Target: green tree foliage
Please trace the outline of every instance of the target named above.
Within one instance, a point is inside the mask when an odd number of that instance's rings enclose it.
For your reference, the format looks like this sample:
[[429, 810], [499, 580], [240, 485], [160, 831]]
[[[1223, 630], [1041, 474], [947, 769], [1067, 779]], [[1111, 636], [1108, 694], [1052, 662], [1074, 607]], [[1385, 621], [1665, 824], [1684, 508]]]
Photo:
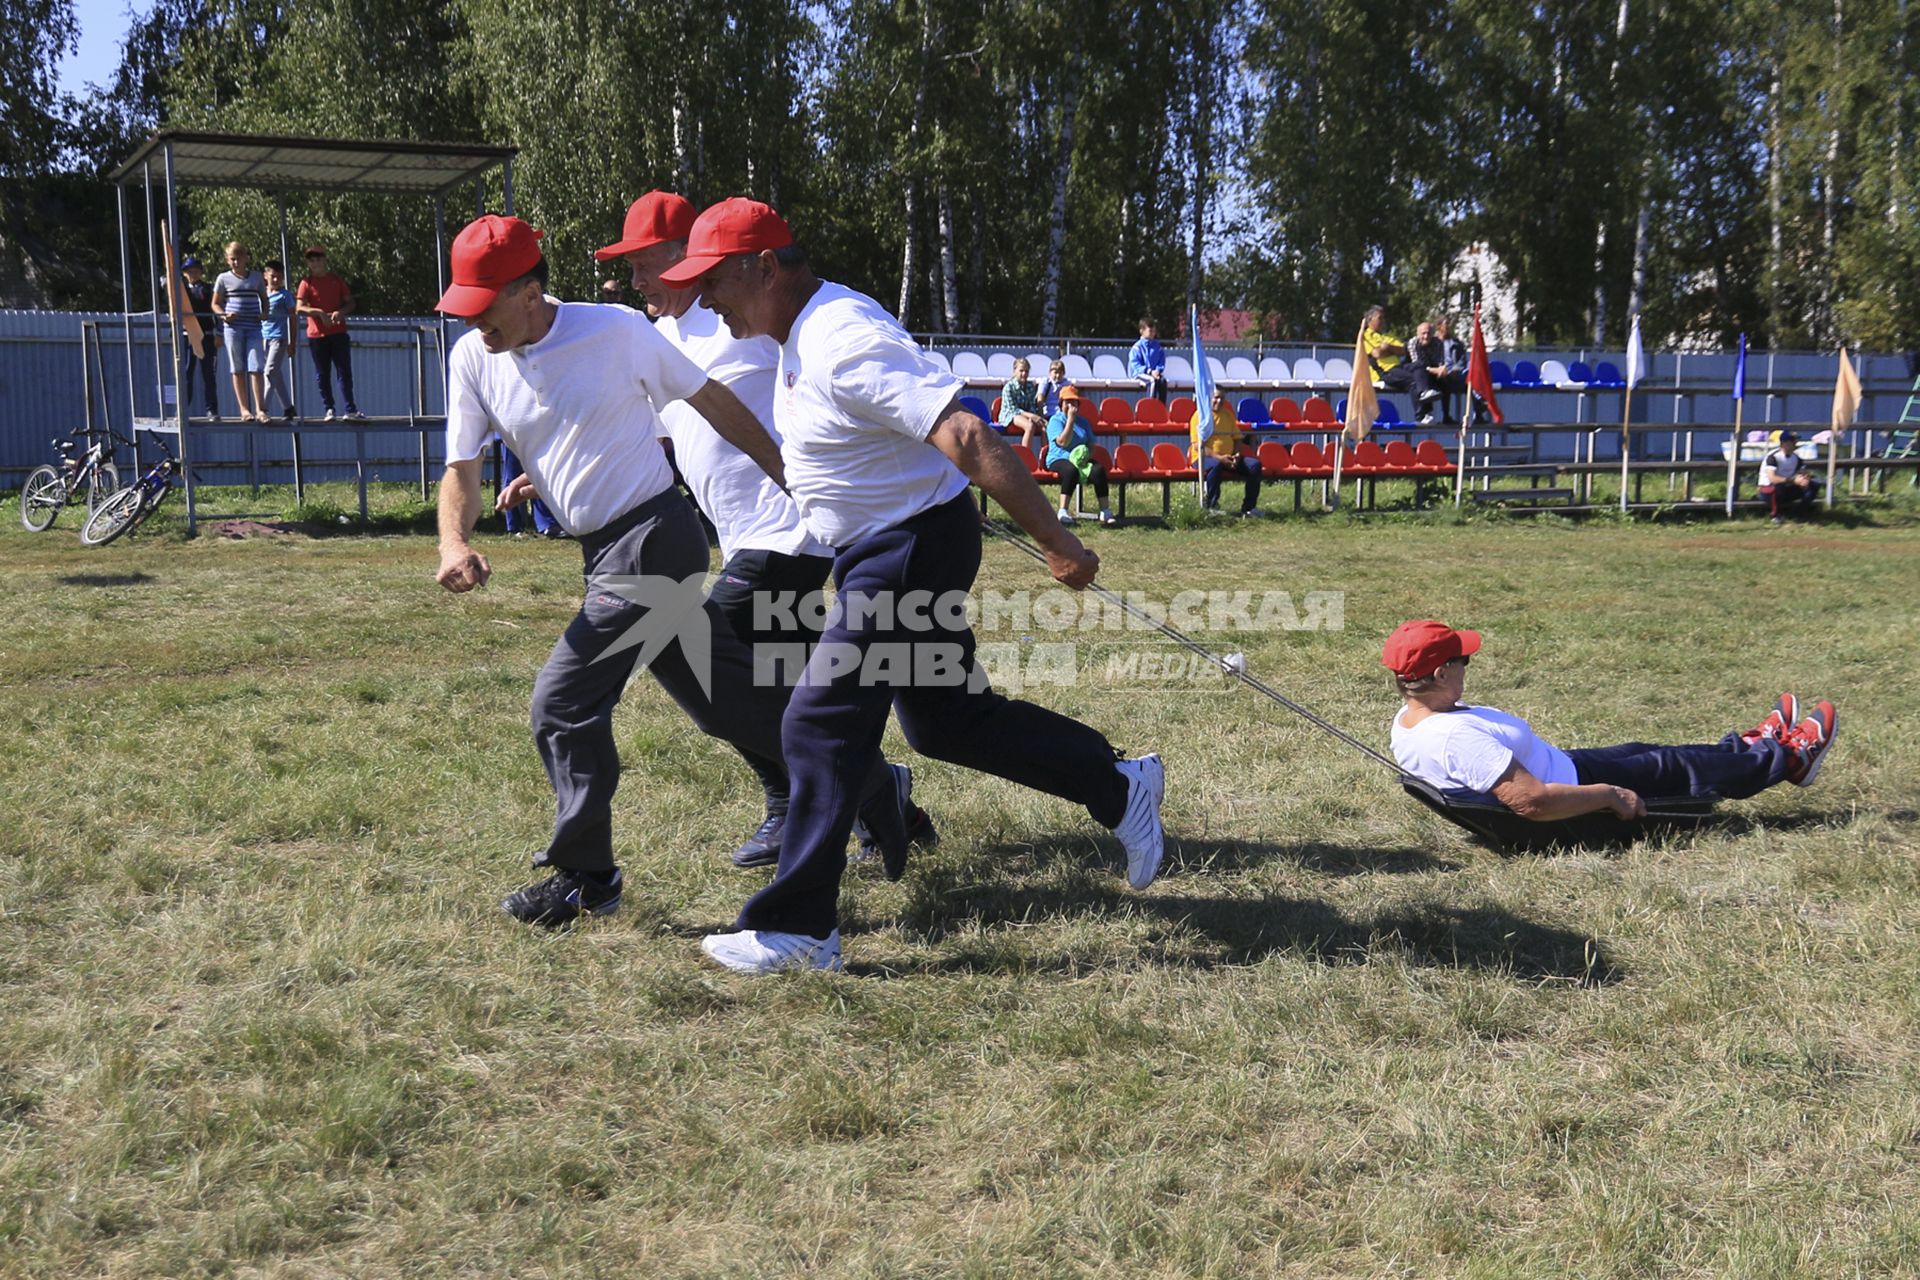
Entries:
[[[1446, 266], [1469, 244], [1491, 248], [1518, 284], [1525, 336], [1538, 343], [1620, 342], [1629, 309], [1641, 310], [1651, 340], [1724, 344], [1744, 330], [1760, 345], [1908, 347], [1920, 339], [1915, 230], [1915, 20], [1908, 0], [1579, 0], [1208, 0], [1174, 7], [1131, 0], [742, 0], [672, 8], [650, 0], [157, 0], [134, 20], [117, 84], [85, 110], [54, 96], [44, 68], [74, 36], [67, 0], [10, 0], [7, 171], [104, 167], [155, 126], [517, 143], [516, 207], [548, 231], [558, 290], [580, 297], [604, 271], [589, 255], [616, 233], [625, 203], [652, 186], [680, 189], [699, 202], [744, 192], [786, 211], [823, 271], [903, 308], [913, 328], [1120, 334], [1146, 312], [1170, 321], [1191, 301], [1259, 310], [1290, 335], [1345, 340], [1364, 305], [1386, 300], [1403, 318], [1444, 302]], [[296, 196], [287, 201], [293, 239], [325, 239], [372, 307], [413, 312], [429, 304], [434, 280], [426, 202]], [[272, 201], [258, 195], [196, 192], [182, 218], [199, 249], [233, 236], [278, 245]]]

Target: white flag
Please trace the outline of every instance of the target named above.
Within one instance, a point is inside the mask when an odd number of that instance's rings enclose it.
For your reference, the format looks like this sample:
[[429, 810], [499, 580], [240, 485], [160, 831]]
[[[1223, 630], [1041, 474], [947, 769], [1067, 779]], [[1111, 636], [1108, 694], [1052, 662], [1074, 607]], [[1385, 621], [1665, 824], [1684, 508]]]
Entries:
[[1626, 383], [1629, 388], [1635, 387], [1645, 372], [1645, 354], [1642, 342], [1639, 317], [1636, 313], [1632, 320], [1626, 352]]

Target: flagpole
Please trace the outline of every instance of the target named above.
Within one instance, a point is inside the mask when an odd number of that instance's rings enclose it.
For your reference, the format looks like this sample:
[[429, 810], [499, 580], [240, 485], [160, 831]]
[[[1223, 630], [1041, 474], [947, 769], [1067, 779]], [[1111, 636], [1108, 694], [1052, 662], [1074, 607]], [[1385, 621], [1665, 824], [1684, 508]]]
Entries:
[[1628, 498], [1630, 451], [1630, 438], [1629, 429], [1631, 410], [1632, 387], [1631, 382], [1625, 391], [1621, 437], [1621, 485], [1619, 503], [1619, 510], [1624, 513], [1628, 510]]
[[1463, 398], [1462, 417], [1459, 423], [1456, 454], [1456, 480], [1454, 504], [1458, 509], [1462, 504], [1466, 479], [1466, 442], [1468, 425], [1472, 415], [1473, 392], [1471, 387]]
[[1726, 514], [1728, 518], [1733, 518], [1737, 485], [1737, 471], [1743, 437], [1743, 400], [1737, 399], [1735, 403], [1735, 419], [1728, 461], [1726, 505]]

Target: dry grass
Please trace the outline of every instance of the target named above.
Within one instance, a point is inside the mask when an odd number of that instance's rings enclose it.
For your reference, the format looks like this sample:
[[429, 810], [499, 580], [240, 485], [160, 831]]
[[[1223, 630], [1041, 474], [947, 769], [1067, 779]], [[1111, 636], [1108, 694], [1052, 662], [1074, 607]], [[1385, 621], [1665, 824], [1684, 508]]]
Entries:
[[[1920, 1274], [1920, 782], [1920, 724], [1908, 706], [1920, 531], [1894, 522], [1793, 529], [1340, 520], [1091, 532], [1117, 588], [1343, 590], [1346, 630], [1210, 636], [1335, 722], [1385, 738], [1378, 639], [1403, 616], [1440, 615], [1487, 631], [1472, 690], [1575, 746], [1640, 735], [1696, 739], [1754, 719], [1783, 685], [1842, 705], [1845, 732], [1821, 783], [1736, 804], [1721, 829], [1624, 850], [1502, 860], [1408, 804], [1376, 767], [1241, 691], [1056, 687], [1037, 696], [1169, 761], [1170, 872], [1145, 895], [1125, 891], [1113, 842], [1061, 802], [921, 760], [915, 771], [946, 839], [897, 885], [857, 872], [846, 888], [848, 975], [747, 982], [700, 967], [695, 942], [761, 881], [723, 856], [758, 816], [751, 782], [730, 752], [698, 737], [652, 686], [637, 685], [620, 714], [627, 775], [617, 806], [631, 889], [621, 915], [557, 937], [517, 929], [496, 908], [545, 832], [550, 799], [523, 725], [531, 677], [573, 601], [578, 561], [570, 545], [494, 541], [495, 585], [461, 600], [431, 586], [432, 543], [416, 535], [227, 543], [161, 536], [87, 553], [66, 532], [0, 535], [14, 749], [0, 756], [0, 1276], [1722, 1276]], [[990, 546], [983, 586], [1041, 586], [1022, 557]]]

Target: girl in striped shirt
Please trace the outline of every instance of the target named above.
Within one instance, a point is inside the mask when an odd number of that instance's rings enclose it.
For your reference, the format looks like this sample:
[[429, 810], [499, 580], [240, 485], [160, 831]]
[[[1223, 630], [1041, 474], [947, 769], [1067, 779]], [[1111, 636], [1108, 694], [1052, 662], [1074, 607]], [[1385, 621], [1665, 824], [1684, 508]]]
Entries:
[[261, 273], [250, 268], [250, 253], [242, 243], [234, 240], [225, 247], [229, 269], [216, 279], [213, 300], [214, 307], [223, 317], [230, 372], [241, 418], [266, 423], [264, 382], [265, 364], [262, 330], [267, 290]]

